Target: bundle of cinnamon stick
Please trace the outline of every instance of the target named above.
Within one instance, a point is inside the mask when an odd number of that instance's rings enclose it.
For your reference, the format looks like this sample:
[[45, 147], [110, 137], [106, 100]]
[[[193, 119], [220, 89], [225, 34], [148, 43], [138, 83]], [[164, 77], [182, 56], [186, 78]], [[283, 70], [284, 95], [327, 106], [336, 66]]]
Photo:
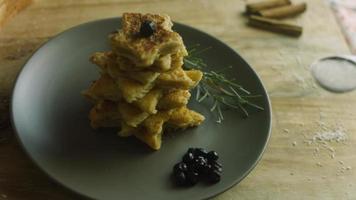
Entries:
[[265, 0], [254, 3], [246, 3], [246, 12], [249, 17], [249, 22], [248, 24], [255, 27], [264, 29], [280, 33], [298, 37], [302, 34], [302, 27], [294, 24], [284, 22], [279, 19], [281, 19], [290, 17], [295, 16], [302, 13], [306, 10], [306, 3], [302, 3], [294, 4], [289, 0]]

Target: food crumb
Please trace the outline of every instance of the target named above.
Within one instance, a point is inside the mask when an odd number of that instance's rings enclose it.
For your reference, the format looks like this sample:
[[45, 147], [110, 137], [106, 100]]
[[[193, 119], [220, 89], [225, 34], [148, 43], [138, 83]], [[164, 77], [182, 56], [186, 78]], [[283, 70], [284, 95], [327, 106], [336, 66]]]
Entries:
[[344, 162], [340, 160], [339, 163], [339, 164], [344, 165]]
[[297, 144], [297, 142], [295, 141], [291, 144], [294, 146], [298, 145]]
[[289, 133], [289, 129], [284, 129], [282, 130], [286, 133]]
[[351, 170], [352, 168], [353, 167], [350, 166], [346, 167], [346, 170]]
[[289, 174], [293, 176], [295, 174], [293, 172], [289, 172], [291, 173]]
[[313, 179], [309, 178], [306, 180], [310, 181]]
[[322, 176], [322, 179], [326, 179], [326, 176]]
[[323, 166], [319, 161], [317, 164], [318, 167], [322, 167]]

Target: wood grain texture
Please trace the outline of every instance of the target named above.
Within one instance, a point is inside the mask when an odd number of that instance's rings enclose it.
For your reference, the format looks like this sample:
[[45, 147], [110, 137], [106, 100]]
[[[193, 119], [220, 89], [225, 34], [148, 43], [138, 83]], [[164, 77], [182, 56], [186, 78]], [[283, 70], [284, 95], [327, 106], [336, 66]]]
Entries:
[[[299, 39], [287, 37], [246, 26], [246, 20], [242, 14], [246, 3], [241, 0], [188, 0], [156, 0], [152, 1], [136, 0], [83, 0], [79, 1], [65, 0], [36, 0], [29, 8], [12, 19], [0, 33], [0, 92], [3, 97], [10, 94], [15, 78], [25, 61], [35, 49], [56, 34], [70, 27], [89, 21], [103, 18], [119, 16], [125, 11], [167, 13], [176, 21], [184, 23], [202, 30], [220, 39], [232, 47], [250, 63], [262, 79], [271, 97], [273, 110], [273, 131], [268, 147], [262, 159], [255, 169], [241, 183], [215, 198], [219, 200], [252, 199], [276, 200], [293, 199], [356, 199], [356, 92], [341, 94], [333, 94], [325, 91], [315, 84], [309, 72], [309, 66], [315, 59], [332, 54], [346, 54], [350, 53], [332, 14], [324, 0], [307, 0], [308, 11], [300, 16], [287, 20], [304, 26], [304, 33]], [[34, 166], [18, 145], [12, 129], [0, 130], [0, 199], [78, 199], [80, 198], [52, 181]], [[336, 157], [331, 158], [329, 150], [321, 148], [319, 153], [314, 153], [318, 145], [304, 143], [320, 130], [319, 121], [331, 127], [344, 126], [348, 135], [348, 140], [344, 143], [331, 143]], [[343, 170], [343, 166], [351, 166], [349, 170]]]
[[0, 0], [0, 31], [1, 29], [1, 28], [9, 19], [15, 15], [30, 4], [33, 1], [31, 0]]

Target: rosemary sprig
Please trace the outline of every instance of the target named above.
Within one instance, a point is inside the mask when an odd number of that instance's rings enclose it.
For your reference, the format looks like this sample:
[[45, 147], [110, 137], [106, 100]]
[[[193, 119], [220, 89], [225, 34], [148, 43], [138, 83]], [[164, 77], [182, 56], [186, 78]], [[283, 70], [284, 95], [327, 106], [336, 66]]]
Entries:
[[229, 66], [218, 71], [206, 70], [207, 65], [204, 60], [198, 55], [210, 49], [210, 47], [202, 49], [199, 49], [201, 45], [195, 45], [190, 47], [188, 51], [189, 55], [184, 58], [184, 68], [189, 70], [190, 69], [197, 69], [203, 71], [203, 78], [198, 85], [196, 89], [196, 99], [199, 103], [209, 98], [213, 99], [212, 100], [212, 105], [210, 111], [216, 113], [217, 118], [217, 122], [220, 123], [224, 120], [223, 111], [222, 112], [223, 107], [234, 109], [242, 111], [245, 117], [250, 116], [246, 108], [248, 106], [252, 107], [258, 110], [264, 110], [264, 108], [257, 105], [251, 102], [250, 99], [257, 98], [261, 97], [261, 95], [253, 95], [247, 90], [240, 85], [235, 82], [235, 79], [230, 79], [225, 76], [224, 72], [232, 68], [232, 66]]

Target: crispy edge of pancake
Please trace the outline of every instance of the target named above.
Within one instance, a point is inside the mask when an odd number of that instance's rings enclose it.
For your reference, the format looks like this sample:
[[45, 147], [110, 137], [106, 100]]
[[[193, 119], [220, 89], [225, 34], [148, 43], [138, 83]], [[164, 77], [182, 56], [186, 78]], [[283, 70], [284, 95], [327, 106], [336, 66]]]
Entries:
[[172, 110], [168, 111], [162, 111], [154, 115], [149, 116], [148, 118], [144, 120], [142, 124], [141, 123], [139, 127], [132, 127], [123, 122], [121, 130], [117, 134], [122, 137], [127, 137], [133, 135], [140, 140], [149, 146], [153, 149], [157, 150], [161, 147], [163, 130], [164, 128], [164, 124], [168, 119], [169, 121], [170, 114], [174, 111]]
[[120, 125], [121, 117], [119, 113], [118, 108], [116, 103], [111, 101], [102, 100], [97, 103], [94, 106], [90, 111], [88, 116], [90, 120], [91, 127], [95, 129], [102, 127], [119, 127]]
[[123, 71], [122, 68], [131, 69], [129, 68], [134, 68], [133, 64], [128, 61], [126, 60], [128, 59], [118, 59], [121, 57], [116, 55], [112, 52], [110, 51], [106, 51], [108, 52], [97, 52], [91, 55], [90, 59], [92, 63], [96, 64], [100, 68], [102, 72], [107, 74], [112, 77], [111, 78], [115, 79], [118, 77], [123, 76], [139, 82], [143, 84], [148, 84], [151, 82], [155, 81], [155, 80], [159, 75], [159, 73], [154, 71], [146, 70], [142, 71], [141, 67], [141, 71], [137, 71], [131, 70]]
[[120, 77], [117, 79], [117, 83], [118, 87], [119, 88], [123, 98], [129, 103], [131, 103], [140, 99], [144, 97], [154, 86], [154, 82], [151, 82], [147, 84], [143, 84], [133, 80], [124, 77]]
[[180, 67], [170, 71], [159, 74], [161, 75], [157, 78], [156, 82], [156, 86], [160, 88], [164, 88], [169, 89], [173, 88], [180, 89], [190, 89], [193, 84], [194, 84], [192, 80], [187, 76], [184, 70]]
[[176, 109], [171, 113], [170, 118], [167, 122], [168, 125], [172, 127], [177, 128], [184, 129], [190, 127], [194, 127], [200, 125], [205, 119], [205, 117], [199, 113], [195, 111], [189, 109], [185, 106], [184, 105], [183, 107]]
[[125, 102], [119, 102], [118, 105], [119, 111], [123, 121], [128, 125], [133, 127], [137, 127], [140, 124], [148, 117], [149, 117], [149, 114], [140, 110], [140, 109], [132, 105]]
[[110, 76], [106, 74], [102, 74], [98, 80], [94, 81], [88, 89], [83, 91], [82, 92], [81, 94], [91, 101], [94, 102], [105, 99], [106, 100], [117, 101], [121, 98], [121, 94], [115, 82]]
[[140, 132], [134, 132], [134, 136], [146, 144], [150, 147], [155, 150], [159, 150], [161, 148], [162, 140], [162, 132], [158, 134], [153, 135], [147, 134], [144, 132], [138, 131]]
[[171, 109], [184, 106], [188, 104], [189, 99], [191, 96], [190, 92], [187, 90], [176, 89], [172, 89], [165, 93], [159, 101], [157, 106], [159, 110], [164, 110]]
[[197, 86], [202, 79], [203, 78], [203, 74], [202, 71], [198, 70], [189, 70], [185, 71], [186, 75], [191, 79], [193, 83], [192, 82], [191, 88], [193, 88]]
[[156, 114], [157, 112], [157, 105], [159, 101], [162, 96], [162, 90], [158, 89], [152, 89], [151, 91], [147, 93], [144, 97], [138, 100], [133, 102], [133, 104], [139, 108], [144, 112], [146, 112], [150, 114]]

